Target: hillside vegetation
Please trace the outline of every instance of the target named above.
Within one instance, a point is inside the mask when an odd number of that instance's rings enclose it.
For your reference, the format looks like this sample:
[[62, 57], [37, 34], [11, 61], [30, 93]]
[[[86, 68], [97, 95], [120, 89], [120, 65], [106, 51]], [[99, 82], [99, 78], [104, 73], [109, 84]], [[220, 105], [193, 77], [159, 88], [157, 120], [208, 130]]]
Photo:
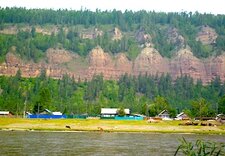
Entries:
[[9, 110], [16, 114], [22, 115], [24, 110], [34, 113], [40, 112], [47, 108], [53, 111], [60, 111], [66, 114], [79, 114], [100, 115], [100, 108], [130, 108], [132, 113], [138, 113], [152, 116], [156, 115], [165, 109], [169, 110], [171, 117], [174, 117], [176, 113], [184, 111], [192, 117], [201, 116], [215, 116], [216, 113], [225, 113], [225, 83], [222, 83], [218, 77], [208, 85], [203, 87], [201, 80], [194, 84], [193, 79], [187, 76], [178, 78], [174, 83], [169, 75], [162, 75], [161, 77], [147, 76], [140, 76], [137, 78], [126, 75], [122, 76], [119, 81], [109, 80], [103, 80], [103, 76], [94, 76], [90, 82], [76, 82], [66, 75], [60, 80], [56, 80], [46, 77], [44, 71], [38, 78], [21, 78], [21, 74], [18, 70], [16, 77], [10, 77], [0, 76], [0, 110]]
[[[212, 55], [221, 54], [225, 49], [225, 15], [201, 14], [197, 12], [165, 13], [161, 13], [141, 11], [136, 12], [130, 11], [121, 12], [116, 10], [108, 11], [103, 11], [97, 10], [94, 12], [87, 10], [74, 11], [70, 10], [56, 10], [36, 9], [14, 8], [0, 8], [0, 56], [3, 61], [5, 55], [12, 47], [16, 47], [16, 52], [25, 59], [37, 61], [45, 55], [45, 51], [49, 48], [63, 48], [74, 52], [82, 56], [86, 56], [93, 48], [99, 45], [106, 51], [113, 54], [121, 52], [125, 52], [130, 59], [134, 59], [138, 54], [143, 46], [150, 44], [158, 50], [162, 56], [170, 57], [178, 50], [183, 47], [190, 46], [195, 56], [202, 58], [208, 57]], [[116, 39], [114, 35], [119, 35]]]
[[225, 15], [218, 15], [181, 12], [182, 13], [161, 13], [141, 11], [136, 12], [128, 11], [123, 12], [115, 10], [109, 11], [102, 11], [98, 10], [94, 12], [87, 10], [74, 11], [70, 10], [56, 10], [13, 8], [0, 8], [0, 74], [5, 76], [0, 76], [0, 110], [9, 110], [16, 114], [22, 114], [24, 110], [37, 113], [38, 109], [42, 110], [47, 108], [53, 111], [61, 111], [67, 114], [84, 114], [99, 115], [101, 107], [113, 107], [130, 108], [133, 113], [139, 113], [152, 116], [156, 115], [164, 109], [169, 110], [172, 117], [179, 112], [184, 111], [191, 116], [213, 116], [217, 113], [225, 113], [225, 75], [224, 71], [225, 57]]

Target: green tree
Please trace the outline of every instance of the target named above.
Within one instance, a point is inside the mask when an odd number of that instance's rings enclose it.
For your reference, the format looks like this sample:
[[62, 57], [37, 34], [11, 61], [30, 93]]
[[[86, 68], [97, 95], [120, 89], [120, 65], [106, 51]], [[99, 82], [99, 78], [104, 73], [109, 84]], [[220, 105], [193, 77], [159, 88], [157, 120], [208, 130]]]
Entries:
[[39, 113], [43, 111], [45, 110], [43, 109], [50, 109], [52, 107], [51, 104], [52, 100], [50, 92], [48, 88], [44, 87], [42, 88], [41, 89], [39, 93], [39, 97], [34, 106], [33, 112], [35, 113]]
[[22, 76], [21, 71], [20, 69], [18, 70], [17, 71], [17, 72], [15, 76], [15, 78], [17, 81], [21, 80], [21, 74]]
[[36, 34], [36, 30], [34, 26], [33, 26], [31, 30], [31, 34], [33, 38], [34, 38]]
[[149, 114], [150, 116], [154, 116], [158, 115], [161, 111], [166, 110], [170, 111], [169, 110], [171, 109], [168, 102], [167, 101], [164, 97], [157, 96], [151, 104], [150, 103], [149, 110]]
[[119, 108], [117, 111], [118, 116], [121, 116], [122, 117], [126, 115], [124, 108]]
[[86, 113], [86, 108], [85, 103], [83, 98], [84, 96], [84, 90], [81, 88], [80, 88], [76, 90], [73, 95], [71, 101], [72, 99], [71, 103], [72, 103], [71, 107], [69, 107], [70, 112], [68, 113], [82, 114]]
[[218, 113], [221, 113], [225, 114], [225, 95], [221, 97], [218, 103]]
[[193, 116], [198, 117], [200, 117], [200, 119], [205, 116], [209, 116], [210, 114], [210, 105], [205, 99], [201, 98], [197, 100], [196, 100], [191, 103]]

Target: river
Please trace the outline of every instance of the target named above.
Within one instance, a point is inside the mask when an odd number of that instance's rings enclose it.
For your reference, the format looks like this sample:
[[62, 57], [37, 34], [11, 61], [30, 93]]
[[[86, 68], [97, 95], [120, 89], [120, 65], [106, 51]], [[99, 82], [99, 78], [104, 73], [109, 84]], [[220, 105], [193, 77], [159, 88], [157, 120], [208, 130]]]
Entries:
[[164, 134], [142, 133], [112, 133], [90, 132], [26, 132], [10, 131], [6, 132], [1, 130], [0, 135], [0, 151], [1, 155], [13, 155], [11, 156], [19, 155], [38, 155], [36, 156], [45, 155], [81, 155], [88, 156], [86, 155], [96, 156], [107, 155], [111, 156], [119, 155], [126, 156], [139, 155], [143, 156], [147, 155], [158, 156], [166, 156], [173, 155], [176, 149], [179, 144], [178, 140], [183, 137], [190, 141], [194, 141], [198, 139], [209, 140], [216, 142], [225, 142], [225, 135], [208, 135], [186, 134]]

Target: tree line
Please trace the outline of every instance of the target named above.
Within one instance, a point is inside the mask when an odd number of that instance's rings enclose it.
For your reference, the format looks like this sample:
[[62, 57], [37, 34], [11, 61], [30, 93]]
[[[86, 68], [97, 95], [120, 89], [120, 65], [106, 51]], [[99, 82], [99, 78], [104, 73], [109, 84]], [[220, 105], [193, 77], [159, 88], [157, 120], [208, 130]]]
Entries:
[[12, 112], [15, 114], [22, 114], [24, 110], [33, 113], [37, 113], [47, 109], [54, 111], [60, 111], [66, 114], [79, 114], [100, 115], [100, 108], [130, 108], [132, 113], [144, 114], [148, 116], [154, 116], [166, 108], [173, 117], [179, 112], [184, 111], [193, 117], [206, 116], [214, 116], [218, 113], [225, 113], [225, 83], [220, 81], [218, 77], [213, 80], [210, 84], [204, 86], [199, 79], [196, 84], [191, 77], [185, 76], [178, 78], [173, 82], [170, 75], [152, 76], [141, 76], [136, 77], [124, 75], [118, 81], [110, 80], [104, 80], [102, 75], [95, 75], [92, 80], [83, 82], [75, 81], [66, 75], [65, 74], [61, 80], [56, 80], [45, 76], [45, 72], [44, 70], [38, 78], [22, 78], [19, 70], [16, 75], [13, 77], [0, 76], [0, 110], [7, 110]]
[[102, 11], [98, 9], [95, 11], [91, 11], [86, 9], [76, 10], [58, 9], [60, 10], [46, 9], [33, 9], [19, 8], [13, 7], [15, 8], [11, 8], [5, 7], [7, 8], [0, 8], [0, 17], [2, 23], [21, 23], [38, 24], [42, 25], [48, 23], [54, 24], [58, 24], [79, 25], [77, 24], [86, 25], [96, 25], [101, 24], [99, 25], [114, 24], [120, 26], [123, 31], [130, 30], [132, 29], [133, 24], [149, 25], [154, 24], [170, 24], [176, 26], [182, 26], [187, 23], [196, 26], [200, 26], [206, 24], [213, 27], [219, 27], [225, 25], [225, 15], [201, 14], [195, 11], [194, 13], [190, 12], [173, 13], [173, 12], [168, 13], [151, 11], [144, 11], [146, 10], [136, 11], [126, 10], [123, 12], [119, 10], [110, 10]]

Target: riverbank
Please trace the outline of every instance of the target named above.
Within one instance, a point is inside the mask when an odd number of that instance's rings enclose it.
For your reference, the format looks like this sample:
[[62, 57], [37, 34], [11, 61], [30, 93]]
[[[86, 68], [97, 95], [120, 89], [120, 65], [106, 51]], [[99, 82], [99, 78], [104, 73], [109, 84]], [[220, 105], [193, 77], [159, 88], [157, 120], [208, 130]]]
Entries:
[[190, 126], [178, 125], [185, 121], [161, 121], [157, 123], [149, 123], [146, 121], [127, 121], [109, 120], [79, 119], [34, 119], [12, 118], [0, 118], [0, 130], [5, 131], [62, 131], [69, 131], [73, 132], [80, 131], [88, 131], [111, 132], [136, 132], [169, 133], [184, 133], [207, 134], [225, 134], [225, 125], [221, 126]]

